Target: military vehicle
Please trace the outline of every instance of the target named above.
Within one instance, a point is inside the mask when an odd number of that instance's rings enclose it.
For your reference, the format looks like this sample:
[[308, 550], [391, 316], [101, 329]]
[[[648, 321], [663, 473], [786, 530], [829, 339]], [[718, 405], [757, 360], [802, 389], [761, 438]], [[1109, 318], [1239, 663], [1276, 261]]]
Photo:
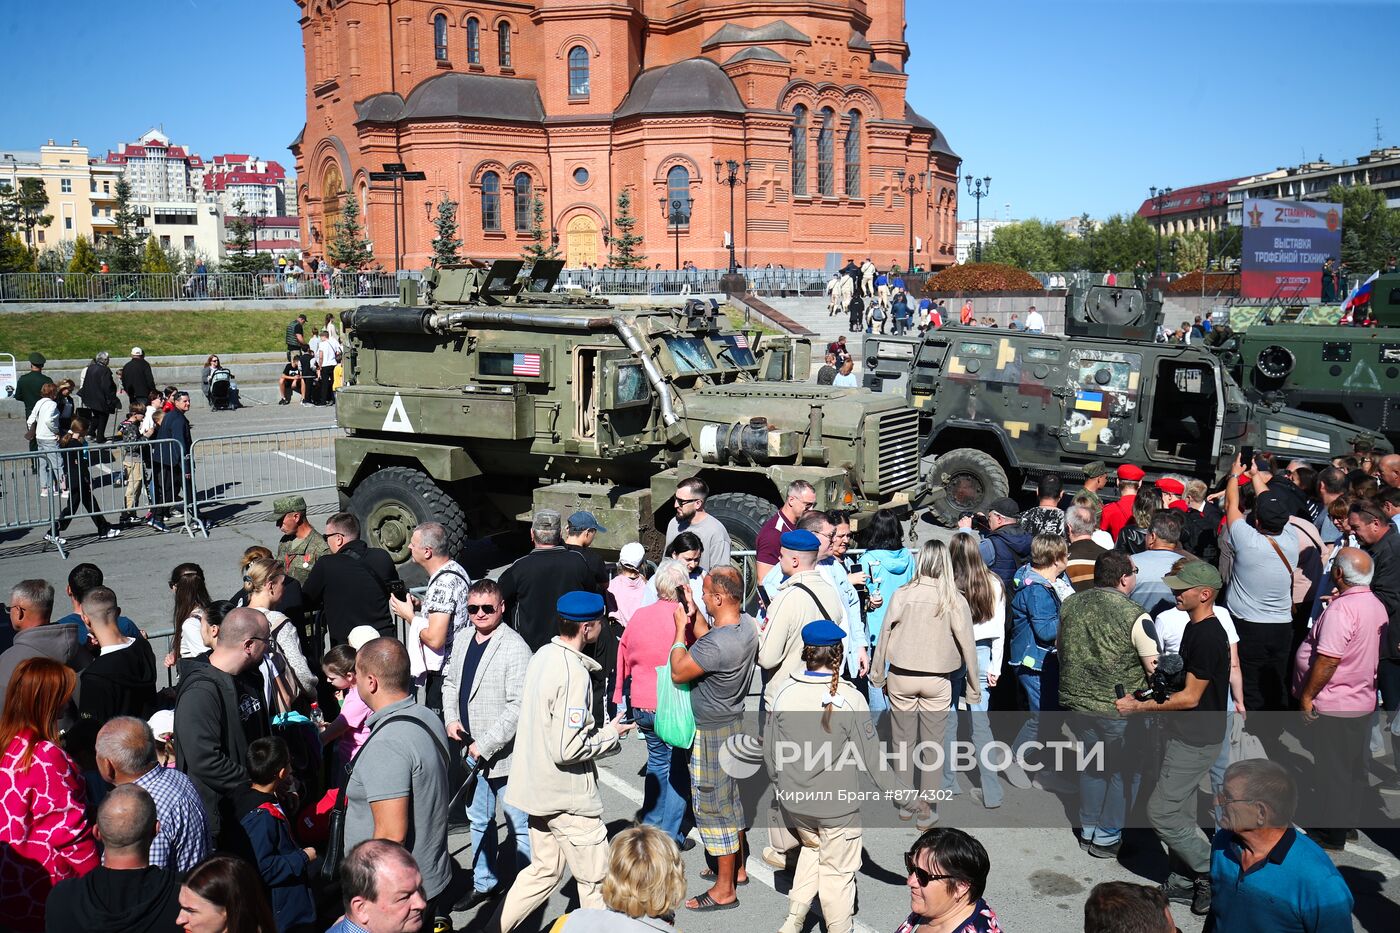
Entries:
[[445, 524], [454, 549], [467, 540], [527, 519], [538, 508], [589, 509], [607, 530], [594, 545], [608, 551], [639, 539], [657, 557], [678, 482], [696, 475], [711, 489], [707, 510], [727, 526], [735, 547], [750, 548], [792, 479], [811, 481], [821, 508], [910, 509], [928, 495], [919, 474], [918, 415], [900, 399], [862, 389], [824, 388], [807, 383], [811, 350], [808, 340], [746, 333], [731, 326], [714, 303], [622, 310], [599, 298], [550, 294], [562, 263], [537, 263], [524, 281], [520, 261], [497, 261], [489, 268], [458, 266], [428, 272], [429, 303], [363, 306], [345, 312], [345, 385], [337, 397], [338, 419], [347, 432], [336, 444], [337, 483], [344, 503], [359, 516], [369, 539], [403, 563], [413, 525], [432, 518]]
[[[1322, 460], [1351, 449], [1352, 440], [1369, 433], [1328, 417], [1249, 401], [1215, 354], [1201, 346], [1153, 343], [1150, 338], [1160, 317], [1160, 302], [1133, 288], [1094, 286], [1067, 299], [1066, 335], [1030, 334], [1020, 331], [955, 325], [929, 331], [924, 339], [866, 337], [867, 371], [879, 378], [907, 377], [906, 398], [921, 414], [921, 447], [936, 494], [932, 509], [945, 523], [985, 508], [991, 500], [1032, 486], [1043, 473], [1061, 474], [1068, 490], [1083, 478], [1083, 466], [1093, 461], [1136, 464], [1152, 475], [1175, 472], [1217, 483], [1245, 445], [1286, 458]], [[1382, 438], [1375, 438], [1377, 449], [1390, 447]]]
[[[1319, 309], [1329, 319], [1313, 321], [1307, 308], [1283, 309], [1235, 331], [1216, 345], [1224, 363], [1252, 401], [1276, 402], [1320, 414], [1384, 433], [1393, 443], [1400, 442], [1400, 273], [1380, 276], [1373, 285], [1370, 310], [1371, 326], [1348, 326], [1335, 323], [1337, 314], [1334, 308]], [[1232, 325], [1243, 309], [1232, 309]]]

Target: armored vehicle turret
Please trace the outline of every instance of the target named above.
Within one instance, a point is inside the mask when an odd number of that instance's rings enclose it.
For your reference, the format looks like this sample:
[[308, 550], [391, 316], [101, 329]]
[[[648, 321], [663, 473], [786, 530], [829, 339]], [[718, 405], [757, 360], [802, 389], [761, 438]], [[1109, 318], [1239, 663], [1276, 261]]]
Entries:
[[[1245, 445], [1288, 459], [1319, 461], [1350, 450], [1358, 436], [1372, 436], [1378, 449], [1391, 449], [1383, 439], [1332, 418], [1250, 401], [1213, 352], [1199, 345], [1163, 344], [1131, 337], [1134, 332], [1150, 334], [1152, 302], [1135, 289], [1095, 287], [1069, 297], [1066, 335], [1031, 334], [1007, 329], [949, 326], [929, 331], [924, 339], [867, 337], [867, 371], [885, 379], [907, 375], [906, 398], [921, 414], [921, 443], [931, 484], [946, 493], [933, 506], [942, 521], [953, 522], [964, 512], [984, 509], [991, 500], [1033, 485], [1040, 474], [1059, 473], [1072, 490], [1089, 462], [1133, 463], [1153, 475], [1175, 473], [1198, 477], [1213, 484], [1221, 480]], [[1115, 320], [1107, 320], [1106, 307], [1127, 309]]]
[[[1393, 443], [1400, 439], [1400, 274], [1386, 274], [1374, 281], [1370, 305], [1356, 314], [1371, 322], [1361, 327], [1337, 324], [1335, 308], [1317, 309], [1330, 319], [1316, 321], [1313, 309], [1299, 308], [1268, 315], [1229, 335], [1217, 345], [1223, 360], [1250, 399], [1278, 403], [1337, 418], [1367, 429], [1383, 432]], [[1240, 313], [1232, 310], [1232, 323]]]
[[919, 478], [917, 416], [901, 399], [861, 389], [821, 387], [807, 383], [811, 349], [807, 340], [748, 332], [731, 325], [714, 303], [689, 302], [683, 307], [618, 308], [598, 298], [560, 296], [551, 292], [560, 263], [540, 263], [522, 280], [519, 261], [499, 261], [490, 267], [448, 267], [427, 275], [428, 305], [362, 306], [344, 313], [346, 378], [336, 404], [347, 435], [336, 443], [337, 484], [373, 543], [406, 562], [411, 528], [430, 518], [446, 525], [453, 545], [528, 517], [538, 507], [591, 510], [607, 530], [594, 545], [611, 551], [638, 539], [656, 556], [678, 482], [697, 475], [711, 488], [707, 509], [727, 526], [735, 548], [752, 548], [761, 525], [781, 503], [787, 483], [800, 478], [814, 484], [820, 508], [908, 509], [925, 499], [928, 486]]

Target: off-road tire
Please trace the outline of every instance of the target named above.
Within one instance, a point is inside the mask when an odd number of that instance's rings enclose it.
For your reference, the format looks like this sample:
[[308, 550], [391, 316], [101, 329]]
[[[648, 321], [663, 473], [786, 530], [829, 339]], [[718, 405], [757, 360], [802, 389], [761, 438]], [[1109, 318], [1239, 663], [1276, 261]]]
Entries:
[[467, 525], [465, 513], [456, 499], [422, 471], [408, 467], [392, 466], [377, 470], [357, 486], [349, 498], [350, 509], [361, 522], [363, 537], [370, 546], [385, 549], [399, 566], [409, 564], [409, 539], [414, 526], [429, 521], [441, 522], [447, 532], [449, 553], [455, 557], [467, 541]]
[[953, 527], [964, 512], [985, 511], [991, 501], [1009, 495], [1010, 486], [1006, 472], [996, 459], [984, 451], [968, 448], [958, 448], [938, 456], [930, 469], [929, 479], [935, 489], [946, 489], [950, 480], [959, 475], [969, 476], [980, 484], [982, 492], [979, 501], [958, 503], [951, 496], [942, 498], [933, 506], [932, 511], [943, 525]]
[[[778, 508], [773, 502], [751, 494], [730, 492], [711, 495], [705, 503], [706, 513], [721, 521], [729, 533], [731, 550], [755, 550], [759, 533], [762, 527]], [[756, 583], [754, 569], [756, 565], [756, 559], [735, 557], [731, 562], [747, 582], [750, 591]]]

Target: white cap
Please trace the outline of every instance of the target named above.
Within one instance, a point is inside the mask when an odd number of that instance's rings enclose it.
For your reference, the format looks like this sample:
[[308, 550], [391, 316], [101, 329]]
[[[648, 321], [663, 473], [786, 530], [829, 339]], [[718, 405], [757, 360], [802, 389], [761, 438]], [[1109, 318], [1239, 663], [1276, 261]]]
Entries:
[[358, 652], [368, 642], [380, 637], [379, 631], [370, 625], [360, 625], [355, 627], [348, 633], [347, 643]]
[[131, 357], [143, 356], [143, 350], [138, 346], [132, 348], [131, 353]]
[[619, 564], [633, 569], [640, 569], [645, 563], [645, 547], [636, 541], [623, 546], [619, 555]]
[[174, 733], [174, 715], [173, 710], [167, 710], [156, 711], [148, 720], [148, 724], [157, 739]]

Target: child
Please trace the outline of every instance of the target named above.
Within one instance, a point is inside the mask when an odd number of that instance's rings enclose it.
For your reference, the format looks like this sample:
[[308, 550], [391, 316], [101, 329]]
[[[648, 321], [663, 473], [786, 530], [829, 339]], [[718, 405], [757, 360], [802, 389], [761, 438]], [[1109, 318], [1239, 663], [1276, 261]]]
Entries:
[[279, 933], [310, 926], [316, 922], [315, 904], [307, 882], [307, 869], [316, 852], [311, 848], [299, 848], [293, 838], [289, 821], [278, 798], [278, 792], [290, 783], [291, 757], [287, 743], [279, 736], [256, 739], [249, 747], [247, 768], [252, 788], [239, 795], [236, 803], [241, 825], [248, 838], [260, 874], [269, 891]]
[[624, 627], [629, 623], [631, 615], [641, 606], [647, 590], [647, 580], [643, 571], [645, 564], [645, 549], [640, 543], [632, 542], [622, 547], [616, 566], [616, 574], [609, 583], [608, 591], [615, 602], [615, 618]]
[[355, 670], [356, 650], [347, 643], [333, 648], [323, 656], [321, 664], [330, 685], [336, 690], [342, 704], [340, 714], [336, 719], [324, 726], [321, 735], [322, 746], [339, 739], [334, 784], [338, 786], [345, 765], [349, 763], [369, 736], [368, 718], [371, 712], [357, 691]]
[[141, 497], [145, 474], [142, 448], [138, 446], [143, 439], [141, 431], [147, 407], [145, 402], [138, 400], [132, 402], [126, 418], [119, 424], [117, 431], [119, 439], [124, 445], [123, 458], [125, 493], [125, 510], [119, 518], [119, 525], [136, 523], [135, 509]]

